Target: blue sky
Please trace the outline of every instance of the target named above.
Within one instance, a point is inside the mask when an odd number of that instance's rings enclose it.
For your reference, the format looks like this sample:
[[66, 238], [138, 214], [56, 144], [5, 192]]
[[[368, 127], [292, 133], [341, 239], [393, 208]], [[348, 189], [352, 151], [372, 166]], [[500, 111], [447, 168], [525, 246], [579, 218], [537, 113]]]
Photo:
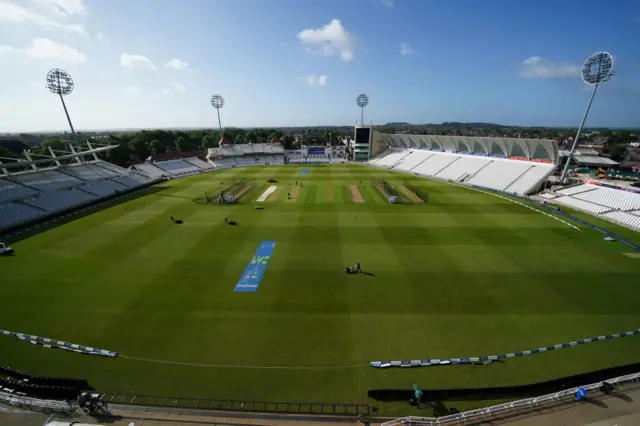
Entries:
[[217, 120], [209, 101], [212, 94], [221, 93], [227, 101], [221, 113], [224, 126], [342, 125], [355, 123], [360, 114], [354, 98], [363, 91], [371, 97], [364, 119], [379, 124], [396, 120], [417, 123], [451, 121], [479, 121], [518, 125], [578, 126], [590, 94], [578, 75], [581, 65], [590, 54], [604, 49], [614, 54], [616, 76], [599, 89], [587, 126], [640, 126], [640, 3], [629, 0], [611, 1], [427, 0], [0, 0], [0, 132], [64, 129], [66, 124], [58, 100], [44, 88], [46, 72], [51, 68], [65, 68], [76, 81], [75, 91], [65, 99], [77, 129], [216, 126]]

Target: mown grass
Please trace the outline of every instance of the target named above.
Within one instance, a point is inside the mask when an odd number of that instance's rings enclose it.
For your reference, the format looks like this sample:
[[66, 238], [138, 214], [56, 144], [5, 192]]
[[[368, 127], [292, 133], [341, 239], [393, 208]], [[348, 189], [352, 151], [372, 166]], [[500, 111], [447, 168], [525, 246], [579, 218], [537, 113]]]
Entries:
[[[174, 180], [161, 186], [159, 192], [136, 198], [12, 244], [19, 255], [0, 259], [0, 327], [117, 351], [127, 356], [201, 364], [292, 367], [366, 365], [369, 361], [476, 356], [512, 352], [640, 327], [640, 300], [637, 279], [639, 260], [623, 256], [616, 245], [589, 231], [578, 232], [557, 221], [506, 200], [462, 188], [379, 170], [346, 165], [342, 166], [306, 166], [310, 174], [302, 175], [298, 166], [240, 168]], [[591, 344], [487, 366], [377, 370], [367, 367], [319, 370], [221, 368], [168, 365], [123, 359], [92, 358], [41, 348], [1, 336], [0, 363], [41, 375], [83, 377], [99, 390], [190, 397], [317, 402], [366, 403], [368, 388], [409, 388], [414, 380], [424, 388], [492, 386], [534, 382], [638, 361], [640, 339], [632, 338]], [[261, 241], [274, 240], [278, 242], [257, 293], [233, 293], [233, 289]], [[236, 206], [200, 205], [192, 200], [242, 177], [259, 183]], [[382, 178], [399, 185], [405, 182], [429, 194], [428, 204], [390, 205], [369, 183]], [[255, 200], [268, 186], [270, 177], [285, 187], [258, 212]], [[405, 404], [378, 404], [387, 416], [411, 411]], [[357, 262], [373, 275], [345, 275], [344, 266]], [[348, 185], [358, 185], [366, 203], [353, 203]], [[297, 181], [303, 184], [294, 202], [287, 202], [288, 187]], [[476, 401], [454, 403], [459, 410], [489, 403]], [[225, 226], [224, 217], [238, 221], [238, 227]], [[186, 222], [178, 227], [170, 223], [171, 215]]]

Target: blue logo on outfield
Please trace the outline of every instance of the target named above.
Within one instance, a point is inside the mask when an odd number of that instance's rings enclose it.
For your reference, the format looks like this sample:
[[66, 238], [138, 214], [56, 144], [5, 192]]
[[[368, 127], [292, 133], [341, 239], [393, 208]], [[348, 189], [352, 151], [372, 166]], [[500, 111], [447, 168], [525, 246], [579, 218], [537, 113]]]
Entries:
[[251, 261], [245, 270], [242, 276], [234, 289], [234, 292], [256, 292], [263, 276], [276, 244], [276, 241], [263, 241], [258, 248]]
[[301, 174], [308, 174], [309, 172], [309, 170], [305, 168], [301, 170]]

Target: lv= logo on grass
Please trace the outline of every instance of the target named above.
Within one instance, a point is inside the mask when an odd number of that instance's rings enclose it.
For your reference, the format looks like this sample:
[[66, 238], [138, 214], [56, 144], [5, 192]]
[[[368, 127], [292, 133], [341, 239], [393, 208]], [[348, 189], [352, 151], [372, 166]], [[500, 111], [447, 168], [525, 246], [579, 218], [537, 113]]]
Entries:
[[266, 270], [268, 263], [271, 258], [276, 245], [276, 241], [262, 241], [251, 261], [243, 273], [240, 279], [234, 288], [234, 292], [256, 292]]

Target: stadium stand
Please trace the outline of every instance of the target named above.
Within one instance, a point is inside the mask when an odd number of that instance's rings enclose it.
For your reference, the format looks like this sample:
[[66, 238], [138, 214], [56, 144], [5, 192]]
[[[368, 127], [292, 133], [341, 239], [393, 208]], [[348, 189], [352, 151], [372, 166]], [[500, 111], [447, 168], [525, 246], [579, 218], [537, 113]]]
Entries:
[[80, 189], [94, 195], [98, 196], [102, 196], [113, 195], [119, 191], [123, 191], [127, 189], [127, 187], [115, 181], [109, 180], [105, 180], [103, 181], [88, 183], [87, 185], [80, 187]]
[[541, 194], [544, 198], [549, 199], [549, 202], [566, 206], [589, 213], [596, 215], [604, 219], [618, 223], [636, 230], [640, 230], [640, 194], [593, 184], [589, 183], [584, 183], [557, 190], [552, 196]]
[[185, 161], [194, 165], [199, 168], [204, 170], [213, 169], [214, 167], [210, 164], [206, 162], [194, 157], [195, 158], [186, 158]]
[[8, 227], [18, 223], [24, 222], [35, 219], [44, 214], [43, 211], [27, 205], [15, 202], [4, 204], [0, 204], [0, 229]]
[[548, 140], [459, 136], [385, 134], [374, 132], [374, 137], [383, 151], [367, 162], [371, 166], [382, 167], [429, 177], [466, 183], [477, 186], [524, 195], [535, 192], [553, 172], [560, 156], [556, 142]]
[[[239, 166], [263, 165], [270, 164], [283, 164], [285, 161], [285, 151], [280, 143], [268, 143], [240, 144], [232, 145], [222, 139], [218, 148], [209, 148], [207, 155], [208, 164], [215, 168], [223, 168]], [[305, 162], [304, 157], [300, 154], [298, 162]], [[324, 161], [328, 162], [328, 158]]]
[[75, 188], [58, 191], [51, 193], [42, 195], [32, 198], [24, 200], [25, 203], [50, 212], [56, 212], [85, 203], [94, 199], [96, 196]]
[[64, 167], [60, 169], [60, 172], [70, 175], [79, 179], [88, 181], [109, 178], [117, 175], [117, 173], [102, 167], [97, 167], [93, 164], [79, 164], [77, 165], [73, 165], [69, 167]]
[[7, 180], [0, 178], [0, 202], [11, 201], [20, 199], [35, 195], [37, 191], [26, 186]]
[[62, 166], [52, 169], [38, 169], [7, 174], [0, 176], [0, 230], [4, 230], [43, 218], [48, 215], [60, 213], [119, 193], [123, 193], [152, 183], [158, 180], [145, 174], [125, 169], [103, 161], [94, 161]]
[[55, 170], [45, 170], [37, 173], [30, 172], [26, 172], [12, 175], [6, 178], [40, 191], [45, 192], [50, 192], [59, 189], [82, 185], [84, 181], [73, 176], [62, 173]]
[[174, 176], [178, 176], [190, 174], [199, 173], [202, 169], [197, 166], [182, 159], [178, 159], [174, 160], [170, 160], [152, 163], [157, 167], [162, 169], [167, 172], [167, 174]]
[[133, 166], [134, 170], [136, 170], [142, 173], [151, 177], [158, 178], [167, 177], [169, 173], [153, 164], [149, 163], [145, 163], [139, 164]]

